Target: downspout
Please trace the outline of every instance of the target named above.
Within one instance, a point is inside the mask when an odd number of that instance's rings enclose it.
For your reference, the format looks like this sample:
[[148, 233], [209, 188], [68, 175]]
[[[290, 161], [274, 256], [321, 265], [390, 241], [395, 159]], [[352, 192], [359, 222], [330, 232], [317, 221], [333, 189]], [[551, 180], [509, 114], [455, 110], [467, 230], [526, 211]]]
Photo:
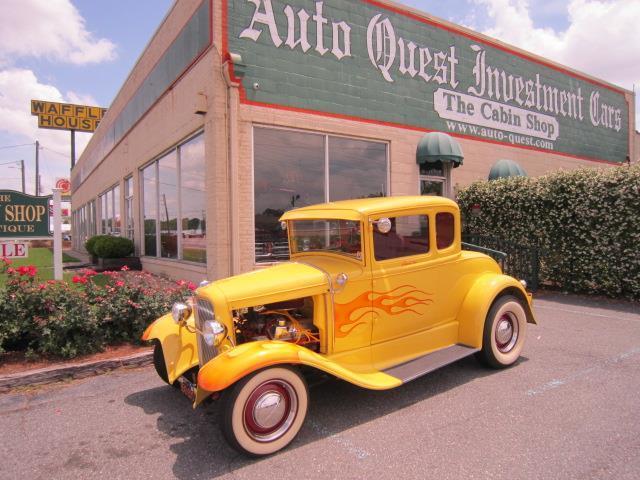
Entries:
[[230, 240], [229, 245], [230, 253], [229, 274], [234, 275], [240, 273], [240, 244], [238, 186], [238, 164], [239, 160], [238, 147], [239, 98], [239, 88], [241, 84], [241, 79], [233, 70], [235, 65], [241, 66], [242, 58], [236, 54], [229, 54], [229, 58], [225, 60], [222, 66], [223, 75], [227, 88], [226, 104], [227, 134], [227, 153], [229, 180], [229, 224]]

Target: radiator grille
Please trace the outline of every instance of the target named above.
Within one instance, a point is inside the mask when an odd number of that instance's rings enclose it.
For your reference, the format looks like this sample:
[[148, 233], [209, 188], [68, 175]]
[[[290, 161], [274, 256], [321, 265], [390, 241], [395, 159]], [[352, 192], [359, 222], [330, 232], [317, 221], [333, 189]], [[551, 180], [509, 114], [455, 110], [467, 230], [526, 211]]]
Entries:
[[199, 364], [201, 368], [203, 366], [217, 355], [217, 351], [216, 347], [207, 345], [203, 337], [199, 332], [203, 330], [205, 322], [215, 318], [213, 305], [207, 300], [202, 298], [196, 298], [195, 311], [195, 323], [198, 330], [196, 334], [197, 340]]

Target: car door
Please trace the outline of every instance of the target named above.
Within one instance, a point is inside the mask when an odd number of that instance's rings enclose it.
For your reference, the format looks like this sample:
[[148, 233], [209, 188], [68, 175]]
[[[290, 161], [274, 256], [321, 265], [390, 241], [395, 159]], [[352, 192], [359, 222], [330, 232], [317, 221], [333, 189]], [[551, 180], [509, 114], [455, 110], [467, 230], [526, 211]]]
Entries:
[[[451, 263], [459, 255], [459, 242], [455, 243], [455, 216], [446, 217], [453, 220], [449, 239], [437, 237], [435, 226], [437, 212], [420, 211], [397, 214], [391, 218], [391, 231], [382, 234], [375, 226], [372, 231], [372, 292], [371, 296], [373, 316], [372, 341], [372, 352], [374, 363], [382, 367], [455, 343], [457, 339], [457, 326], [455, 322], [455, 309], [449, 300], [450, 291], [457, 282], [455, 273], [458, 269], [450, 269]], [[374, 222], [380, 218], [373, 218]]]

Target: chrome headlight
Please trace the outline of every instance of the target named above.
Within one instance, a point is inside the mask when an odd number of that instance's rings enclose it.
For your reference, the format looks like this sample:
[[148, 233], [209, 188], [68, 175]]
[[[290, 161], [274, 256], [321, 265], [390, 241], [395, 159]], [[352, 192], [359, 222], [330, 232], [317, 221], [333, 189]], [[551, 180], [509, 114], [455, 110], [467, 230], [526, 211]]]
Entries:
[[210, 346], [219, 346], [226, 337], [227, 330], [225, 326], [219, 322], [213, 320], [209, 320], [204, 323], [202, 334], [203, 334], [203, 338], [206, 344]]
[[173, 319], [176, 323], [180, 323], [187, 320], [191, 314], [191, 307], [186, 304], [180, 302], [176, 302], [172, 307], [171, 313]]

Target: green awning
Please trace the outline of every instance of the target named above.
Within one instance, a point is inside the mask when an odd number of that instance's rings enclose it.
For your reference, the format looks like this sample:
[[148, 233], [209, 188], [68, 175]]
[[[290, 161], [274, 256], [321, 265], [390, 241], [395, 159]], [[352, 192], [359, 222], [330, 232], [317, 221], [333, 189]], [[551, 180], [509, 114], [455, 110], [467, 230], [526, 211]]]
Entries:
[[495, 180], [501, 178], [520, 176], [526, 177], [528, 175], [523, 168], [516, 162], [512, 160], [506, 159], [501, 159], [496, 162], [492, 167], [489, 174], [488, 179], [491, 180]]
[[462, 165], [464, 156], [460, 145], [453, 137], [441, 132], [430, 132], [423, 136], [418, 145], [416, 155], [417, 164], [434, 163], [441, 163], [448, 162], [452, 163], [454, 168]]

